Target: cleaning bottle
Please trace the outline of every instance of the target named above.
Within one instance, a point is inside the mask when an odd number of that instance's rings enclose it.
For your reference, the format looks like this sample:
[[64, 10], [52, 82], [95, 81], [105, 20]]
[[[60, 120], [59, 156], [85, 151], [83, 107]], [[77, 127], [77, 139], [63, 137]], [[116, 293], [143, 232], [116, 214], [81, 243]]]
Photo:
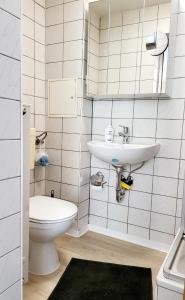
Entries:
[[108, 143], [112, 143], [113, 142], [114, 130], [111, 124], [109, 124], [105, 130], [105, 142]]

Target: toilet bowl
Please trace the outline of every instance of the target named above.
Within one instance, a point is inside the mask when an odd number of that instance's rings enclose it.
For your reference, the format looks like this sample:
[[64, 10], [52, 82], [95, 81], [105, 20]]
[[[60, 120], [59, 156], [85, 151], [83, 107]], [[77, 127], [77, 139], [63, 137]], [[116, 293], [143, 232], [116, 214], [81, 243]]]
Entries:
[[30, 273], [38, 275], [46, 275], [51, 273], [55, 271], [60, 267], [60, 263], [56, 248], [54, 243], [54, 239], [59, 236], [67, 232], [74, 220], [77, 214], [77, 207], [72, 203], [59, 199], [43, 196], [35, 196], [30, 198], [29, 218], [30, 240], [30, 248], [29, 271]]

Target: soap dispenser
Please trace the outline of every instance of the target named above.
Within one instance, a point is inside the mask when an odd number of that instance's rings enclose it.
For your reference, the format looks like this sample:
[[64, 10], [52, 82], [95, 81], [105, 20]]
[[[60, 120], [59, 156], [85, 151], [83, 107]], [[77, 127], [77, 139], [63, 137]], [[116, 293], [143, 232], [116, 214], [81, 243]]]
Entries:
[[114, 130], [111, 124], [109, 124], [105, 130], [105, 142], [108, 143], [112, 143], [113, 142]]

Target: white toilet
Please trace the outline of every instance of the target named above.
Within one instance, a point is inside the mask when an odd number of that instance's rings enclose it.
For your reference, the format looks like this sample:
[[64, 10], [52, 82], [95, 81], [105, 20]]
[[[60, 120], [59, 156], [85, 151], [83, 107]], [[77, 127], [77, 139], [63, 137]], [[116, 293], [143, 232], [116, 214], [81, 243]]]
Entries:
[[29, 272], [38, 275], [45, 275], [49, 274], [53, 272], [59, 268], [60, 264], [56, 248], [54, 243], [54, 239], [59, 236], [65, 233], [70, 227], [77, 214], [77, 207], [72, 203], [62, 200], [54, 198], [43, 196], [35, 196], [30, 198], [29, 217], [30, 239], [30, 249]]

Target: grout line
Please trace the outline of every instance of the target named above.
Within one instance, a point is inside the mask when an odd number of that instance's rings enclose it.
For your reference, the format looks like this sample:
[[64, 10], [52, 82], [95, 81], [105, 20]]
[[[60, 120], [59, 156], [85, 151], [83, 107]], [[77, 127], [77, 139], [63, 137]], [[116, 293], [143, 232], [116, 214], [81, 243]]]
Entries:
[[9, 11], [0, 6], [0, 10], [1, 10], [14, 17], [19, 20], [21, 20], [21, 18], [13, 13], [12, 13]]

